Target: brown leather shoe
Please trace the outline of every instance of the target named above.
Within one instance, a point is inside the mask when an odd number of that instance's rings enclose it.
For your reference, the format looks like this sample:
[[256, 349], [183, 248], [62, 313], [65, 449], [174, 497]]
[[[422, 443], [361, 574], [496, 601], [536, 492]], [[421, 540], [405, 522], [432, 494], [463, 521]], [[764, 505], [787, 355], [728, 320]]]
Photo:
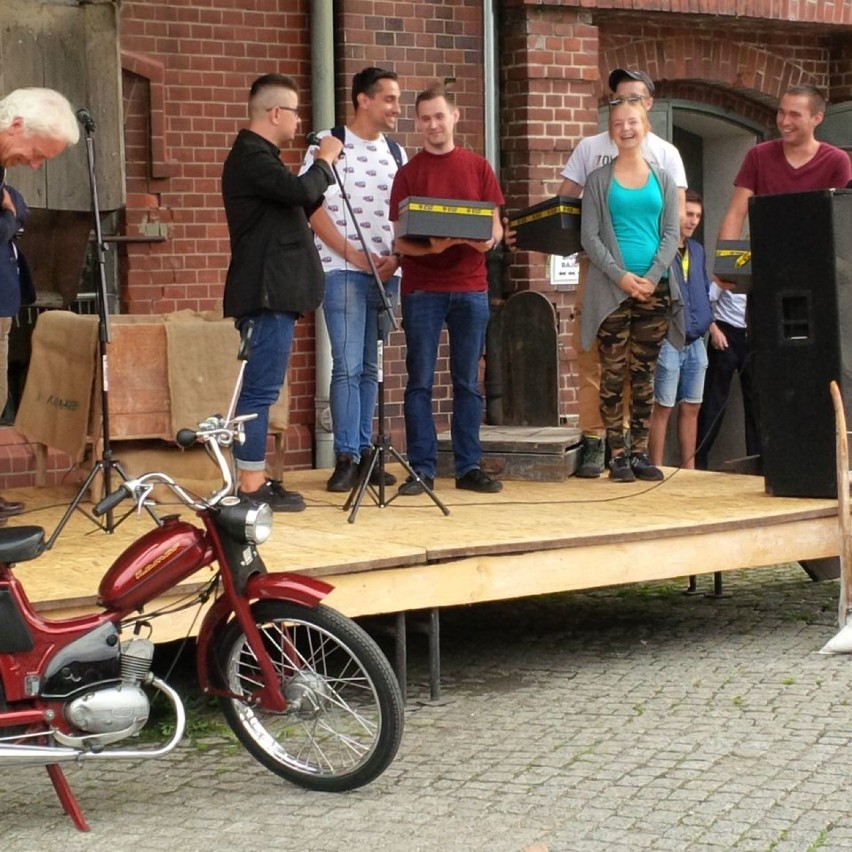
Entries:
[[0, 518], [7, 518], [21, 514], [25, 509], [25, 503], [18, 501], [8, 501], [1, 497], [0, 498]]

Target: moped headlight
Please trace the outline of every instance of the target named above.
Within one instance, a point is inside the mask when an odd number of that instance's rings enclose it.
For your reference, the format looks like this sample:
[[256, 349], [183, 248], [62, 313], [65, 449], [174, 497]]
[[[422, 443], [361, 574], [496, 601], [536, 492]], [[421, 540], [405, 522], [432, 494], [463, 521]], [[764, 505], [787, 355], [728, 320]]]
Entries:
[[231, 537], [238, 541], [262, 544], [270, 537], [272, 529], [272, 512], [268, 504], [244, 500], [234, 497], [226, 497], [219, 505], [219, 516], [222, 526]]
[[253, 506], [246, 519], [245, 527], [247, 539], [259, 545], [265, 542], [271, 536], [273, 521], [273, 513], [269, 505], [265, 503], [260, 503]]

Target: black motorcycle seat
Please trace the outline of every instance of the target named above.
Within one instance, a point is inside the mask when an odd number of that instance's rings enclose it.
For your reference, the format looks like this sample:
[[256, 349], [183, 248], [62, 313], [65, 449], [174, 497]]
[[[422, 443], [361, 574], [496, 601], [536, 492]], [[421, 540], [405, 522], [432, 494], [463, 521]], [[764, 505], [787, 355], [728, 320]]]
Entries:
[[0, 528], [0, 563], [14, 563], [32, 560], [39, 556], [45, 549], [45, 535], [43, 527], [32, 525]]

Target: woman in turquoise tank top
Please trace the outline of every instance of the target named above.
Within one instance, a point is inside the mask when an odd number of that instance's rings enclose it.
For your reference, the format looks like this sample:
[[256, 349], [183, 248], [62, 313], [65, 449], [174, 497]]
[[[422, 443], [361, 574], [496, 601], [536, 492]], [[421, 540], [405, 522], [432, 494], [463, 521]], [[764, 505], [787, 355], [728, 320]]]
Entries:
[[[648, 460], [648, 436], [653, 400], [653, 379], [660, 347], [669, 329], [675, 299], [679, 308], [679, 287], [669, 288], [669, 269], [675, 257], [679, 239], [679, 205], [674, 178], [643, 157], [642, 142], [651, 127], [642, 102], [619, 99], [610, 106], [609, 131], [619, 153], [611, 162], [590, 174], [584, 190], [582, 213], [582, 243], [591, 263], [586, 286], [582, 323], [582, 345], [587, 348], [597, 339], [601, 365], [601, 411], [610, 451], [610, 479], [623, 482], [663, 479], [663, 473]], [[629, 374], [631, 456], [626, 455], [622, 418], [624, 386]]]

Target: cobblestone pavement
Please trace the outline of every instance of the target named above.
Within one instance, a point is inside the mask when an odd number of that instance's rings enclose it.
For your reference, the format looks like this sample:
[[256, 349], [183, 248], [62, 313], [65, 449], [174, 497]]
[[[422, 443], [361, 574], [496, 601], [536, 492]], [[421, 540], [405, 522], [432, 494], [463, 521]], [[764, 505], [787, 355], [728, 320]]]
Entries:
[[[344, 795], [313, 794], [289, 785], [262, 769], [237, 747], [216, 716], [199, 718], [192, 739], [165, 759], [74, 767], [67, 772], [93, 831], [80, 835], [61, 811], [43, 768], [1, 770], [0, 848], [4, 850], [235, 850], [299, 849], [317, 852], [395, 850], [487, 850], [495, 852], [595, 852], [599, 850], [846, 850], [852, 847], [849, 659], [815, 653], [836, 631], [837, 582], [813, 584], [796, 565], [726, 575], [727, 598], [685, 597], [678, 583], [653, 584], [443, 611], [443, 701], [428, 704], [425, 639], [412, 635], [406, 736], [395, 764], [370, 787]], [[699, 579], [700, 589], [712, 586], [708, 577]]]

